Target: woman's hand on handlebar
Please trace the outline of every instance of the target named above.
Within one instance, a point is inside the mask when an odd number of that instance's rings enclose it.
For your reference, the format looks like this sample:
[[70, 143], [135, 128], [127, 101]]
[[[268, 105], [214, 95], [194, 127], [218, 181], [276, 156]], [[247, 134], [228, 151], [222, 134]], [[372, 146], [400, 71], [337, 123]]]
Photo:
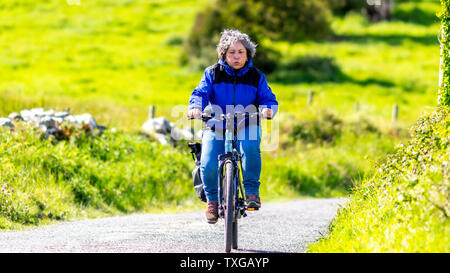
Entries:
[[262, 112], [262, 117], [268, 119], [274, 118], [273, 117], [273, 113], [272, 109], [268, 108], [264, 108], [263, 110], [262, 108], [261, 114]]
[[202, 115], [202, 113], [201, 109], [197, 108], [193, 108], [188, 111], [188, 118], [191, 119], [200, 119]]
[[[201, 119], [202, 117], [202, 113], [201, 109], [197, 108], [193, 108], [188, 111], [188, 118], [191, 119]], [[273, 117], [273, 111], [269, 108], [265, 108], [261, 110], [260, 116], [263, 118], [268, 119], [272, 119]], [[225, 118], [223, 117], [219, 118], [221, 119]], [[211, 116], [207, 116], [210, 118], [211, 118]], [[223, 114], [222, 116], [224, 116]]]

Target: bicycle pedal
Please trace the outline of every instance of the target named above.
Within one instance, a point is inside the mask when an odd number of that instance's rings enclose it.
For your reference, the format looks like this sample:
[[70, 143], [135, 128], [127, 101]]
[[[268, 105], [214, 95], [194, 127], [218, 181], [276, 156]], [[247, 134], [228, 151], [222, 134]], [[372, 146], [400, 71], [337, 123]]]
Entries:
[[247, 210], [252, 211], [260, 210], [257, 208], [249, 208], [248, 206]]

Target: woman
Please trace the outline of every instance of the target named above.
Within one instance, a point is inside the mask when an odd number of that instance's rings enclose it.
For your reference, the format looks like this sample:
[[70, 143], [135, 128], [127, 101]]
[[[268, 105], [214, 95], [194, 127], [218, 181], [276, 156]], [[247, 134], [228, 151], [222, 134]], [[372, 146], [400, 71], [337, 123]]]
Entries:
[[[206, 69], [199, 85], [192, 92], [189, 103], [189, 118], [199, 118], [205, 107], [210, 106], [215, 113], [229, 113], [238, 108], [243, 109], [260, 109], [264, 118], [271, 118], [275, 115], [278, 104], [275, 96], [268, 85], [264, 74], [253, 66], [252, 61], [256, 51], [256, 46], [250, 39], [248, 35], [236, 30], [224, 30], [217, 48], [219, 62]], [[202, 136], [201, 175], [207, 200], [206, 218], [208, 223], [213, 224], [218, 221], [218, 155], [224, 153], [223, 123], [215, 123], [208, 130], [204, 130]], [[238, 129], [236, 146], [242, 156], [243, 181], [248, 207], [258, 209], [261, 205], [259, 194], [261, 163], [260, 145], [261, 139], [261, 129], [258, 122]]]

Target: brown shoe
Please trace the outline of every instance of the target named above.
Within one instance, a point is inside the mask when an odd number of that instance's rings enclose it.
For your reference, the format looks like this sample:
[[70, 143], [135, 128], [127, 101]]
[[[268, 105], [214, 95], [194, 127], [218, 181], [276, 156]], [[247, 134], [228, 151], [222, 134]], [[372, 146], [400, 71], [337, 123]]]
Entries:
[[259, 195], [246, 195], [247, 207], [248, 210], [259, 210], [260, 206], [261, 208], [261, 203]]
[[218, 212], [218, 202], [207, 202], [207, 209], [205, 215], [206, 213], [206, 219], [209, 224], [215, 224], [218, 220], [219, 217]]

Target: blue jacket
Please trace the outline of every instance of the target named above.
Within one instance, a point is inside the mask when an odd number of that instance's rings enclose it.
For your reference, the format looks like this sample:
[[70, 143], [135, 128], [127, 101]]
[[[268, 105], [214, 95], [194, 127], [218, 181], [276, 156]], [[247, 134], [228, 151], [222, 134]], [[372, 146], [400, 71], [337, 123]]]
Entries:
[[245, 66], [239, 70], [235, 70], [222, 60], [215, 64], [205, 69], [204, 74], [198, 86], [193, 91], [190, 97], [188, 109], [199, 108], [203, 111], [207, 105], [211, 105], [215, 113], [218, 105], [222, 113], [230, 112], [230, 107], [227, 112], [227, 105], [232, 106], [242, 106], [241, 111], [245, 111], [244, 109], [250, 105], [253, 105], [260, 109], [267, 107], [272, 109], [276, 113], [278, 109], [278, 103], [275, 96], [272, 91], [267, 82], [265, 76], [261, 71], [254, 67], [250, 59]]

